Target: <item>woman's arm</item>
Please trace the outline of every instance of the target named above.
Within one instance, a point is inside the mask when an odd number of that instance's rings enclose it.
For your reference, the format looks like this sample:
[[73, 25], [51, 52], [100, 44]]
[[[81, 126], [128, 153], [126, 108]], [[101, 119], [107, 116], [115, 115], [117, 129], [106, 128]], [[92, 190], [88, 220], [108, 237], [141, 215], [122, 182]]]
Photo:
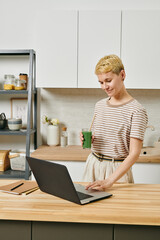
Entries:
[[116, 170], [113, 174], [106, 179], [104, 180], [98, 180], [86, 186], [86, 190], [87, 189], [91, 188], [89, 189], [103, 190], [110, 187], [124, 175], [137, 160], [140, 154], [142, 146], [143, 141], [139, 139], [135, 138], [130, 138], [130, 147], [129, 154], [125, 160], [122, 163]]

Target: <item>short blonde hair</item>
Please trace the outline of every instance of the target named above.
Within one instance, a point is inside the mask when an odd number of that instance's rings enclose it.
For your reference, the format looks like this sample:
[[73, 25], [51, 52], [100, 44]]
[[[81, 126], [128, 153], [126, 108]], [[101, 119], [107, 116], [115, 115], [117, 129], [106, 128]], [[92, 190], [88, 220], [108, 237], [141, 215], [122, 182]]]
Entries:
[[104, 73], [107, 73], [111, 71], [112, 72], [118, 75], [122, 71], [120, 70], [124, 70], [124, 68], [123, 64], [121, 60], [118, 56], [111, 54], [113, 55], [109, 55], [104, 57], [100, 59], [95, 68], [95, 73], [96, 75]]

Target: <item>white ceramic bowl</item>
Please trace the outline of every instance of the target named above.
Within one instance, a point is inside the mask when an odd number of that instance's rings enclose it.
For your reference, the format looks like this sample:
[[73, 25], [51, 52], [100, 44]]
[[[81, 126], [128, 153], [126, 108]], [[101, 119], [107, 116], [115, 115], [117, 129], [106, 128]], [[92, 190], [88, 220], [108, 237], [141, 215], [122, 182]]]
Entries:
[[11, 118], [9, 119], [8, 120], [8, 128], [11, 130], [15, 131], [16, 129], [16, 131], [21, 129], [22, 125], [22, 119], [18, 118]]

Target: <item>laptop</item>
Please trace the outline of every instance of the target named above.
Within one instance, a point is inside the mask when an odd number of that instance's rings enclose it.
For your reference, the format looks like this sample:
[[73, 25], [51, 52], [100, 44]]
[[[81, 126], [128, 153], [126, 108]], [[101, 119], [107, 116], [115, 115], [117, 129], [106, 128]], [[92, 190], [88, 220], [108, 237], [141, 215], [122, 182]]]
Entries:
[[69, 173], [66, 166], [59, 164], [55, 163], [52, 161], [42, 160], [35, 158], [30, 157], [26, 157], [30, 167], [33, 173], [39, 187], [41, 191], [64, 199], [81, 205], [85, 204], [112, 196], [112, 194], [102, 191], [91, 190], [87, 190], [86, 191], [85, 186], [79, 184], [73, 183]]

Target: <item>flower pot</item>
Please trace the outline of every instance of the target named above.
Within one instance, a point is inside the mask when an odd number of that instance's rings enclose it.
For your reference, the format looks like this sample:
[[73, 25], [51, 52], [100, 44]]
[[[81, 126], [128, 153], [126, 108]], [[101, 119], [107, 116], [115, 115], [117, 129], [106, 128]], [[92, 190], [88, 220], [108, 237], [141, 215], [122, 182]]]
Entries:
[[59, 145], [59, 137], [60, 139], [59, 134], [59, 125], [48, 125], [47, 130], [47, 144], [51, 146], [54, 146]]

